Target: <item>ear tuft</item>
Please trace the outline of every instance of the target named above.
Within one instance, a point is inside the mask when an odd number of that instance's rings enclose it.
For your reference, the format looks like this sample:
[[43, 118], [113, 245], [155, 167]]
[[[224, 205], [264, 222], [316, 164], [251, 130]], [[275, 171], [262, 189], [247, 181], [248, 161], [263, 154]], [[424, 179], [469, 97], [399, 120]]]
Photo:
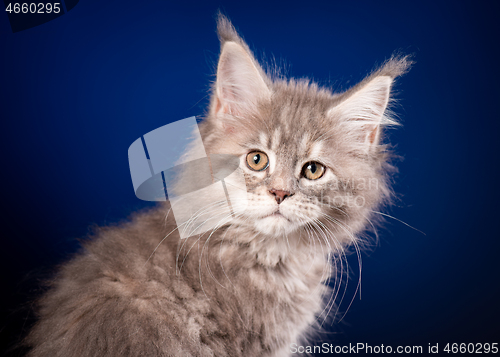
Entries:
[[392, 78], [393, 80], [398, 77], [403, 75], [408, 72], [411, 67], [414, 63], [411, 55], [406, 55], [394, 54], [387, 60], [375, 71], [368, 77], [379, 76], [387, 76]]
[[219, 12], [217, 15], [217, 31], [219, 39], [221, 44], [221, 49], [225, 42], [231, 41], [242, 44], [240, 43], [244, 41], [240, 37], [232, 24], [226, 16]]

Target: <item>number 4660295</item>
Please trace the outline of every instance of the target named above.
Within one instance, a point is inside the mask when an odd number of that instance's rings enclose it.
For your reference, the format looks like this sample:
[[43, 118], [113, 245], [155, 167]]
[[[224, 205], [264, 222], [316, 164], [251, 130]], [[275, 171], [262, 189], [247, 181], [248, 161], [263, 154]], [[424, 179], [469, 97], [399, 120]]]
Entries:
[[60, 3], [19, 3], [9, 3], [6, 8], [6, 11], [10, 13], [15, 13], [17, 14], [22, 13], [26, 14], [27, 13], [31, 13], [33, 14], [37, 13], [41, 14], [46, 13], [60, 13], [61, 10]]

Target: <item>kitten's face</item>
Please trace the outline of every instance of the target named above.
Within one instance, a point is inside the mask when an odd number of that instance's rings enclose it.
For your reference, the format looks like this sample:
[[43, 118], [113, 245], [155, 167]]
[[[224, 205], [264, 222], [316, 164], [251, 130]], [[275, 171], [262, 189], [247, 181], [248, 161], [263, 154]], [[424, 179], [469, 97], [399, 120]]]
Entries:
[[[298, 145], [295, 144], [296, 137], [286, 139], [287, 135], [277, 128], [272, 133], [268, 134], [261, 132], [257, 140], [252, 140], [246, 147], [248, 153], [240, 156], [240, 165], [245, 175], [247, 186], [247, 196], [248, 204], [242, 215], [253, 227], [256, 231], [270, 235], [290, 234], [308, 223], [318, 219], [324, 214], [320, 200], [321, 194], [335, 178], [332, 169], [322, 163], [327, 161], [323, 154], [321, 141], [314, 142], [308, 133], [301, 133]], [[283, 144], [286, 140], [293, 145]]]
[[321, 123], [325, 118], [325, 113], [321, 113], [322, 106], [318, 98], [310, 98], [315, 100], [314, 105], [304, 103], [300, 109], [289, 110], [289, 104], [304, 94], [298, 89], [295, 94], [290, 88], [282, 94], [277, 86], [274, 91], [274, 100], [259, 106], [259, 118], [254, 117], [252, 128], [239, 127], [247, 136], [245, 140], [239, 140], [240, 166], [246, 178], [248, 204], [239, 213], [238, 223], [251, 226], [255, 231], [273, 236], [282, 235], [289, 235], [301, 228], [332, 216], [331, 207], [327, 198], [333, 194], [342, 194], [338, 189], [338, 176], [334, 173], [340, 169], [340, 165], [335, 164], [338, 156], [331, 150], [334, 145], [331, 134], [327, 135]]

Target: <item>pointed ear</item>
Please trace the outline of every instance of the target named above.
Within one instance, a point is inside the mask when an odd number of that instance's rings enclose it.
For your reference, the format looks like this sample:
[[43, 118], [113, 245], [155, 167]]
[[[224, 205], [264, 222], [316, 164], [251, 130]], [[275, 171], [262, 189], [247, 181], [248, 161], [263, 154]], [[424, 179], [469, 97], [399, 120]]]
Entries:
[[262, 70], [256, 62], [243, 46], [233, 41], [224, 42], [218, 65], [216, 82], [212, 106], [212, 113], [216, 116], [227, 114], [238, 116], [252, 111], [260, 100], [270, 99], [271, 93], [264, 79]]
[[327, 116], [338, 118], [347, 128], [349, 133], [358, 144], [364, 145], [364, 149], [369, 150], [372, 145], [378, 144], [380, 135], [380, 126], [386, 124], [396, 124], [384, 116], [389, 101], [392, 78], [388, 76], [376, 76], [365, 83], [361, 83], [360, 88], [353, 88], [354, 92], [341, 102], [328, 111]]
[[395, 78], [407, 72], [413, 62], [411, 61], [409, 56], [400, 57], [394, 56], [388, 60], [376, 71], [366, 79], [350, 90], [341, 95], [338, 99], [338, 104], [328, 110], [327, 116], [338, 119], [345, 131], [344, 133], [352, 143], [364, 152], [368, 152], [380, 143], [381, 126], [399, 125], [395, 120], [391, 118], [390, 112], [387, 108], [391, 100], [390, 95], [393, 82]]
[[268, 78], [253, 56], [247, 44], [242, 40], [229, 20], [223, 15], [218, 13], [217, 26], [219, 38], [221, 42], [221, 52], [218, 64], [216, 81], [211, 99], [210, 112], [211, 116], [220, 126], [228, 131], [232, 131], [242, 116], [251, 115], [255, 110], [260, 100], [270, 100], [271, 92], [267, 84]]

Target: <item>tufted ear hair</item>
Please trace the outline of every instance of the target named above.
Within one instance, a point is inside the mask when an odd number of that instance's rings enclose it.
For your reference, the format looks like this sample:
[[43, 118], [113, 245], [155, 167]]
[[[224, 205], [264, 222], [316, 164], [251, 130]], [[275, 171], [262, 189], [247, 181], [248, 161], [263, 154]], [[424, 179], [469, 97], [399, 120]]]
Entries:
[[219, 59], [217, 70], [217, 75], [210, 110], [213, 117], [223, 126], [230, 126], [230, 123], [224, 123], [224, 121], [231, 121], [245, 114], [253, 112], [259, 101], [270, 99], [271, 92], [267, 83], [268, 79], [264, 72], [253, 56], [247, 45], [238, 35], [236, 31], [227, 18], [219, 14], [218, 23], [218, 31], [221, 42], [221, 53]]
[[394, 57], [385, 62], [383, 66], [354, 87], [340, 96], [337, 101], [338, 104], [328, 110], [327, 117], [334, 117], [341, 122], [346, 130], [346, 135], [350, 136], [352, 142], [357, 144], [362, 151], [369, 151], [380, 142], [380, 134], [382, 126], [393, 125], [399, 125], [390, 115], [387, 108], [391, 100], [391, 89], [395, 78], [400, 75], [406, 72], [411, 64], [407, 57], [400, 58]]

